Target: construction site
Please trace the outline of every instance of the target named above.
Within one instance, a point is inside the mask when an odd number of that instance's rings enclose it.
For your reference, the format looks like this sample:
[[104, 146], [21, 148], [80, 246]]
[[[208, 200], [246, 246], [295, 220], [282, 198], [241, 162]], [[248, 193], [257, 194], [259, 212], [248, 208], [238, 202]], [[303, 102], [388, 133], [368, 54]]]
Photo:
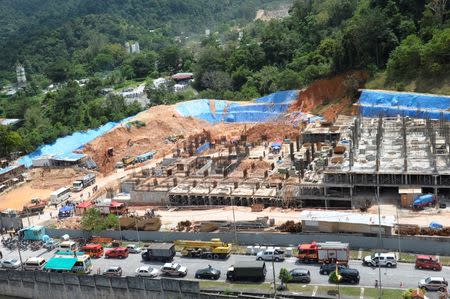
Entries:
[[[20, 210], [30, 202], [32, 193], [46, 200], [55, 189], [66, 187], [89, 172], [97, 174], [96, 185], [71, 194], [70, 200], [76, 204], [82, 202], [101, 202], [108, 198], [110, 205], [124, 204], [130, 212], [154, 209], [161, 217], [161, 229], [174, 229], [180, 221], [214, 220], [231, 222], [231, 214], [238, 222], [267, 217], [263, 226], [273, 224], [280, 225], [287, 221], [300, 222], [300, 212], [308, 210], [346, 210], [345, 213], [361, 213], [376, 214], [377, 203], [384, 207], [386, 216], [396, 216], [398, 207], [404, 223], [425, 225], [436, 218], [448, 226], [446, 205], [450, 194], [450, 97], [444, 96], [359, 89], [356, 99], [349, 98], [344, 82], [348, 78], [342, 75], [331, 79], [319, 80], [305, 90], [279, 92], [248, 102], [234, 102], [205, 99], [189, 101], [170, 106], [155, 106], [129, 119], [107, 125], [98, 130], [79, 133], [69, 136], [42, 150], [39, 157], [34, 153], [20, 159], [30, 169], [23, 168], [25, 180], [0, 196], [0, 207]], [[49, 156], [60, 155], [63, 147], [66, 156], [73, 152], [86, 156], [96, 168], [87, 169], [83, 164], [64, 166], [49, 163], [37, 163]], [[421, 195], [430, 199], [418, 210], [414, 203]], [[354, 73], [360, 82], [364, 82], [364, 73]], [[210, 210], [207, 217], [192, 211]]]

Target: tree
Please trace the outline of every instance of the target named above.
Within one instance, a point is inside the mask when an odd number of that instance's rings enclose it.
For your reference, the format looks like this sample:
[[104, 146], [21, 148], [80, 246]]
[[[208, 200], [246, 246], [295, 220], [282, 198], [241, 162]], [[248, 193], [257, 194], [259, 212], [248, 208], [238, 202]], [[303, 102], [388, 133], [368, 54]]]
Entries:
[[21, 136], [16, 132], [11, 130], [11, 128], [7, 126], [4, 126], [0, 125], [0, 157], [8, 157], [11, 152], [19, 150], [23, 145], [23, 141]]
[[289, 282], [292, 278], [292, 276], [287, 269], [283, 267], [283, 268], [280, 269], [279, 276], [278, 278], [284, 283], [285, 283]]
[[100, 211], [94, 208], [89, 208], [82, 217], [81, 222], [81, 226], [83, 230], [88, 231], [95, 233], [98, 233], [107, 229], [119, 227], [119, 221], [117, 216], [112, 214], [107, 215], [106, 217], [101, 214]]
[[201, 83], [204, 88], [213, 90], [214, 91], [223, 91], [221, 92], [228, 90], [232, 88], [232, 83], [231, 79], [227, 73], [223, 71], [209, 71], [204, 73], [201, 79]]
[[387, 71], [388, 75], [391, 80], [400, 81], [405, 79], [409, 79], [415, 77], [420, 70], [421, 66], [421, 54], [423, 46], [421, 40], [415, 35], [410, 35], [404, 40], [402, 42], [391, 54], [387, 64]]

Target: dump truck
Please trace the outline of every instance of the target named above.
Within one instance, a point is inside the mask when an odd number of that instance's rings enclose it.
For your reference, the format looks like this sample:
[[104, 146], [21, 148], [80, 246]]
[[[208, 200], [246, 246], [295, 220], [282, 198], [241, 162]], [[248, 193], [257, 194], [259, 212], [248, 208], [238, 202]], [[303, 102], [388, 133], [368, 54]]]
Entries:
[[173, 243], [178, 246], [182, 246], [181, 252], [182, 256], [189, 257], [195, 257], [213, 259], [224, 259], [228, 258], [231, 253], [232, 244], [222, 242], [220, 239], [215, 238], [210, 241], [203, 241], [181, 240], [177, 240]]
[[147, 247], [144, 247], [143, 250], [144, 251], [141, 255], [142, 259], [145, 261], [157, 261], [168, 262], [172, 261], [176, 253], [174, 244], [166, 243], [153, 243], [155, 244], [151, 244]]
[[47, 200], [43, 200], [39, 198], [32, 198], [30, 202], [23, 206], [22, 214], [26, 215], [30, 215], [42, 212], [48, 203], [48, 201]]
[[247, 262], [240, 262], [236, 265], [232, 265], [227, 272], [227, 279], [231, 281], [264, 281], [267, 272], [265, 262], [259, 261], [249, 261]]
[[341, 264], [347, 264], [349, 259], [349, 243], [333, 242], [324, 242], [320, 243], [316, 242], [313, 242], [309, 244], [302, 244], [298, 246], [298, 257], [299, 261], [303, 262], [320, 263], [334, 263], [338, 262]]
[[85, 188], [95, 183], [96, 179], [96, 175], [93, 173], [89, 173], [80, 179], [73, 182], [72, 188], [72, 191], [77, 192], [81, 191]]
[[122, 159], [122, 160], [124, 167], [125, 167], [135, 162], [135, 157], [133, 156], [127, 156]]

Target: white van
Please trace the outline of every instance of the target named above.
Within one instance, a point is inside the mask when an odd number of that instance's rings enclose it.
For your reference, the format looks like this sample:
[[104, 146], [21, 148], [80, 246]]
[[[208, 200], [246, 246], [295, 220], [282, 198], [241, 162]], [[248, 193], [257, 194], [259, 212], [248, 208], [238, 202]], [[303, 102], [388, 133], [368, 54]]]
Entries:
[[70, 188], [64, 187], [61, 188], [51, 193], [50, 198], [50, 203], [55, 205], [67, 201], [71, 196], [71, 192]]
[[64, 241], [60, 243], [59, 246], [57, 250], [57, 252], [73, 252], [77, 250], [77, 243], [73, 241]]
[[31, 271], [35, 271], [42, 270], [44, 267], [46, 263], [46, 261], [44, 258], [40, 257], [31, 257], [30, 259], [29, 257], [23, 265], [24, 270]]

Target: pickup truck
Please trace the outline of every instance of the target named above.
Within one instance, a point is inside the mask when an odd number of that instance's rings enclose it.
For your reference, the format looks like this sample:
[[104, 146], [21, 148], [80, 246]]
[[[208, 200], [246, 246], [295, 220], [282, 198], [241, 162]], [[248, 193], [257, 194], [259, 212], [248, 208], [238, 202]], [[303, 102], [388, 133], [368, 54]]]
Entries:
[[264, 251], [262, 251], [257, 253], [257, 255], [256, 259], [260, 261], [264, 260], [265, 261], [271, 261], [273, 260], [277, 262], [279, 261], [283, 261], [285, 258], [284, 253], [285, 252], [277, 249], [268, 249]]

